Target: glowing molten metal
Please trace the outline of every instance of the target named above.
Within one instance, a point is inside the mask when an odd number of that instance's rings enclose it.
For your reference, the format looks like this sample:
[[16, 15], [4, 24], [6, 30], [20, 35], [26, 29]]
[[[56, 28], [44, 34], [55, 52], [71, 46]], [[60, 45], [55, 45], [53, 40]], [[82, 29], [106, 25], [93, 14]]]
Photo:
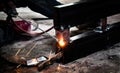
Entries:
[[57, 46], [59, 49], [63, 49], [68, 45], [70, 40], [69, 41], [70, 37], [69, 29], [64, 29], [66, 30], [57, 30], [56, 33], [57, 42]]
[[65, 41], [63, 37], [60, 37], [58, 41], [58, 43], [59, 47], [64, 48], [67, 44], [67, 42]]

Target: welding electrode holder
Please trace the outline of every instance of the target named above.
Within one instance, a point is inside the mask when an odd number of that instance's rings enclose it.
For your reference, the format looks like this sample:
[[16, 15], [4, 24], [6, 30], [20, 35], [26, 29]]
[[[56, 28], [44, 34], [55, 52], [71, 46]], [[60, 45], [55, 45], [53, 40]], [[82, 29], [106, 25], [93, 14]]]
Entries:
[[61, 51], [59, 52], [54, 55], [54, 56], [43, 62], [38, 64], [38, 70], [40, 71], [49, 66], [53, 64], [59, 59], [63, 57], [63, 52]]

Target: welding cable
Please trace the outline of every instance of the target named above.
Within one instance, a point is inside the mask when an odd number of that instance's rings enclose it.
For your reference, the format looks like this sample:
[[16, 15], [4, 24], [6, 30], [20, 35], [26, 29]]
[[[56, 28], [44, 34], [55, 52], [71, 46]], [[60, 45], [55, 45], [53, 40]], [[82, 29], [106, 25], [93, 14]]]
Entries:
[[[25, 34], [25, 35], [33, 37], [34, 36], [38, 36], [46, 33], [53, 29], [54, 26], [53, 26], [46, 30], [45, 31], [38, 27], [37, 29], [41, 30], [43, 32], [38, 33], [34, 33], [34, 34], [27, 31], [23, 29], [18, 25], [17, 25], [13, 19], [8, 17], [9, 18], [7, 18], [9, 22], [10, 22], [14, 25], [16, 26], [14, 27], [18, 27], [16, 28], [21, 29], [19, 30], [27, 34]], [[30, 25], [30, 23], [19, 16], [19, 18], [20, 18], [27, 23], [29, 23]], [[49, 35], [51, 36], [50, 33]], [[32, 25], [32, 24], [31, 23], [31, 25]], [[33, 26], [34, 26], [34, 25], [33, 24]]]

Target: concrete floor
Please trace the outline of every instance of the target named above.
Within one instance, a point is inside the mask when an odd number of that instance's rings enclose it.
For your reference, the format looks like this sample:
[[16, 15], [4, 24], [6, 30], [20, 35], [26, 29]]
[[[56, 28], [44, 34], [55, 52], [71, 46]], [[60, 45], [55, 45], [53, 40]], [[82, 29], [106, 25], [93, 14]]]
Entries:
[[[23, 8], [17, 8], [17, 10], [19, 14], [19, 16], [20, 16], [25, 19], [28, 20], [38, 23], [41, 29], [45, 30], [52, 26], [53, 26], [53, 20], [51, 19], [46, 19], [48, 18], [43, 15], [39, 13], [37, 13], [33, 11], [32, 11], [27, 7]], [[120, 19], [120, 14], [110, 17], [108, 17], [108, 23], [111, 24], [119, 21]], [[77, 2], [80, 0], [59, 0], [60, 2], [65, 4], [73, 2]], [[5, 20], [6, 16], [3, 12], [0, 12], [0, 20]], [[54, 29], [50, 31], [49, 34], [53, 36], [55, 36], [55, 30]], [[76, 28], [72, 30], [78, 30]], [[12, 73], [14, 72], [9, 72]], [[16, 71], [15, 73], [17, 73]]]

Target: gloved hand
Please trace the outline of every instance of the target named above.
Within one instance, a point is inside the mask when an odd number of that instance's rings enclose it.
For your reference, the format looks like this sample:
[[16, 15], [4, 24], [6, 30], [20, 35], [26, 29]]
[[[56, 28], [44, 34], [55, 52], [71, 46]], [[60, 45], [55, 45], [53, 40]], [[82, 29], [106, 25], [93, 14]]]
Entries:
[[16, 10], [16, 9], [13, 8], [9, 9], [9, 8], [4, 11], [7, 15], [12, 17], [16, 17], [18, 14]]
[[14, 17], [15, 17], [19, 14], [17, 13], [15, 4], [10, 0], [6, 3], [5, 13], [9, 16]]

